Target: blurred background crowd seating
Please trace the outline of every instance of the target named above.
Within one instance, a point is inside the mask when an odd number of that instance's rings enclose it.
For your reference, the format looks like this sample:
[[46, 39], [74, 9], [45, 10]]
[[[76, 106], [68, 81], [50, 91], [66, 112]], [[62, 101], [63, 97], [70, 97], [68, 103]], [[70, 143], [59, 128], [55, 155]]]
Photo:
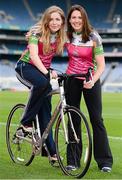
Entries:
[[[39, 20], [43, 13], [46, 8], [52, 5], [57, 5], [61, 7], [64, 11], [66, 15], [70, 6], [74, 4], [80, 4], [86, 8], [91, 24], [94, 26], [101, 36], [103, 40], [103, 44], [105, 53], [106, 65], [105, 73], [103, 75], [101, 79], [104, 91], [115, 91], [119, 92], [122, 91], [122, 0], [44, 0], [46, 1], [38, 0], [0, 0], [0, 90], [10, 89], [14, 89], [23, 90], [24, 88], [17, 80], [15, 74], [14, 67], [16, 62], [19, 58], [22, 52], [25, 48], [27, 43], [25, 39], [25, 35], [29, 28]], [[65, 51], [62, 57], [55, 57], [53, 61], [53, 67], [60, 70], [65, 71], [68, 58]]]

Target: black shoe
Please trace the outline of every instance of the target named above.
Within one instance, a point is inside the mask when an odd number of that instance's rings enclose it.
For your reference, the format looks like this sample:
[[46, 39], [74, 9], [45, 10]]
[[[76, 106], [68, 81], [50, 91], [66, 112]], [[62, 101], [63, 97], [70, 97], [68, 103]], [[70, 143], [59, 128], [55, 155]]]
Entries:
[[29, 126], [25, 126], [21, 125], [20, 128], [22, 128], [25, 132], [32, 133], [33, 129], [33, 128]]
[[50, 157], [50, 161], [54, 161], [54, 162], [58, 161], [57, 155], [55, 153], [54, 155]]
[[102, 173], [103, 172], [107, 172], [110, 173], [112, 169], [113, 168], [105, 166], [101, 168]]
[[74, 171], [78, 169], [79, 168], [73, 165], [69, 165], [65, 167], [67, 168], [66, 169], [69, 171]]
[[55, 167], [59, 167], [58, 159], [56, 154], [52, 155], [54, 156], [49, 157], [49, 161], [52, 166]]
[[28, 136], [29, 137], [31, 138], [32, 136], [32, 132], [33, 128], [31, 127], [26, 127], [22, 125], [17, 129], [16, 133], [16, 137], [20, 137], [19, 138]]

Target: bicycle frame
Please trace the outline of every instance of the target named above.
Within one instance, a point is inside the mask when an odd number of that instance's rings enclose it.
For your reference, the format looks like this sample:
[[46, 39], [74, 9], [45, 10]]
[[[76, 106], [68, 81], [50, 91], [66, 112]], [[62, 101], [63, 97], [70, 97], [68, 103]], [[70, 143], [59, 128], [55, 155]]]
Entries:
[[[90, 76], [91, 69], [85, 74], [72, 74], [68, 75], [64, 73], [58, 75], [58, 83], [59, 87], [58, 90], [53, 90], [46, 96], [51, 96], [58, 93], [59, 97], [59, 100], [55, 107], [50, 120], [48, 123], [46, 128], [42, 134], [40, 128], [40, 124], [37, 113], [36, 117], [34, 122], [33, 120], [33, 128], [32, 133], [23, 134], [16, 131], [20, 125], [19, 119], [20, 120], [25, 107], [25, 105], [20, 103], [14, 106], [10, 112], [8, 117], [6, 129], [6, 139], [8, 151], [11, 158], [13, 162], [27, 166], [31, 164], [33, 160], [36, 155], [47, 156], [51, 165], [57, 167], [55, 166], [59, 166], [65, 174], [71, 176], [80, 178], [84, 176], [88, 169], [90, 164], [92, 152], [92, 143], [89, 126], [86, 118], [82, 112], [78, 108], [66, 104], [65, 94], [64, 83], [67, 78], [85, 77], [88, 81]], [[55, 132], [56, 160], [50, 153], [48, 149], [46, 144], [46, 140], [54, 123], [56, 123]], [[76, 171], [69, 171], [67, 168], [70, 162], [71, 156], [74, 162], [75, 168], [76, 166]], [[13, 123], [17, 122], [16, 123], [16, 127], [13, 128]], [[78, 125], [78, 131], [76, 130]], [[21, 126], [20, 131], [21, 133]], [[69, 154], [66, 153], [69, 152]]]
[[[51, 128], [52, 128], [53, 124], [55, 123], [56, 119], [60, 113], [62, 121], [65, 135], [66, 141], [68, 144], [68, 137], [65, 123], [64, 116], [64, 108], [67, 106], [66, 103], [64, 92], [64, 89], [62, 81], [60, 82], [59, 83], [59, 90], [58, 94], [60, 94], [60, 99], [56, 107], [55, 108], [55, 109], [49, 122], [45, 130], [42, 135], [42, 136], [39, 140], [39, 150], [40, 152], [42, 148], [45, 141], [46, 140]], [[52, 91], [49, 95], [57, 94], [57, 91]]]
[[[56, 107], [55, 108], [55, 109], [47, 126], [42, 135], [41, 137], [41, 134], [39, 125], [38, 116], [36, 116], [36, 120], [37, 130], [39, 138], [38, 142], [33, 136], [32, 134], [33, 139], [32, 140], [32, 144], [37, 145], [38, 147], [36, 151], [36, 155], [37, 154], [41, 153], [42, 148], [47, 138], [50, 131], [50, 130], [55, 122], [58, 116], [60, 115], [61, 117], [63, 127], [65, 138], [67, 144], [69, 143], [68, 140], [68, 134], [65, 121], [64, 116], [64, 109], [67, 109], [65, 108], [69, 106], [66, 104], [64, 88], [63, 83], [65, 78], [66, 78], [65, 74], [63, 77], [63, 75], [59, 76], [61, 75], [58, 76], [62, 78], [58, 78], [59, 89], [58, 94], [60, 95], [60, 99]], [[73, 131], [75, 138], [76, 141], [79, 142], [79, 140], [76, 134], [73, 124], [72, 120], [71, 115], [72, 114], [68, 113], [70, 122], [71, 123], [71, 127]], [[71, 75], [71, 76], [76, 77], [86, 77], [86, 79], [89, 79], [89, 77], [91, 73], [91, 69], [89, 69], [88, 73], [86, 75], [82, 74], [77, 74]], [[51, 95], [57, 94], [57, 91], [53, 90], [47, 95], [49, 96], [53, 96]], [[25, 139], [26, 141], [26, 138], [22, 138]], [[28, 139], [27, 141], [29, 142]], [[70, 74], [69, 76], [70, 78]]]

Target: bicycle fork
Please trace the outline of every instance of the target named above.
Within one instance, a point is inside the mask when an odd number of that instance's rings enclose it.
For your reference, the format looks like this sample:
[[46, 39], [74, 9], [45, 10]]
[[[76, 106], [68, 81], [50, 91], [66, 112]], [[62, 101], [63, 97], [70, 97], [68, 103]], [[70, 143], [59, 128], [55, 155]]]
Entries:
[[[61, 103], [62, 101], [61, 106], [61, 111], [60, 109], [61, 114], [61, 118], [63, 126], [65, 137], [66, 143], [69, 144], [68, 132], [66, 126], [66, 124], [64, 116], [64, 109], [65, 109], [67, 105], [66, 106], [66, 101], [64, 93], [64, 89], [61, 85], [60, 89], [60, 93]], [[69, 116], [68, 120], [70, 121], [72, 131], [73, 131], [74, 136], [77, 143], [79, 143], [79, 138], [78, 138], [76, 133], [74, 127], [72, 120], [72, 118], [70, 112], [68, 112], [68, 118]]]
[[61, 105], [60, 109], [61, 119], [63, 126], [65, 137], [65, 138], [67, 145], [69, 143], [68, 140], [68, 134], [65, 121], [64, 116], [64, 109], [66, 106], [66, 102], [64, 94], [64, 90], [63, 86], [60, 86], [60, 93]]

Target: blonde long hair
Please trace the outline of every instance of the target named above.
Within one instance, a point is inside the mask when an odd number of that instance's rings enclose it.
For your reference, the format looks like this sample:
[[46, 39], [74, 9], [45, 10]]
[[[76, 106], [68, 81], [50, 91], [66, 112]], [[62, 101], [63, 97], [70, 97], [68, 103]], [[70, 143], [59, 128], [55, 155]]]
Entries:
[[43, 44], [43, 53], [45, 54], [50, 52], [51, 51], [51, 47], [50, 38], [51, 34], [50, 30], [48, 26], [50, 21], [51, 14], [55, 12], [59, 13], [62, 19], [62, 25], [58, 32], [57, 33], [57, 37], [56, 41], [57, 45], [56, 54], [61, 54], [63, 53], [63, 49], [66, 38], [64, 37], [66, 37], [65, 32], [65, 16], [63, 11], [60, 7], [56, 6], [52, 6], [48, 8], [47, 8], [43, 14], [41, 19], [38, 23], [31, 27], [31, 28], [28, 33], [29, 34], [28, 39], [32, 34], [36, 34], [40, 36], [38, 37], [41, 37]]

